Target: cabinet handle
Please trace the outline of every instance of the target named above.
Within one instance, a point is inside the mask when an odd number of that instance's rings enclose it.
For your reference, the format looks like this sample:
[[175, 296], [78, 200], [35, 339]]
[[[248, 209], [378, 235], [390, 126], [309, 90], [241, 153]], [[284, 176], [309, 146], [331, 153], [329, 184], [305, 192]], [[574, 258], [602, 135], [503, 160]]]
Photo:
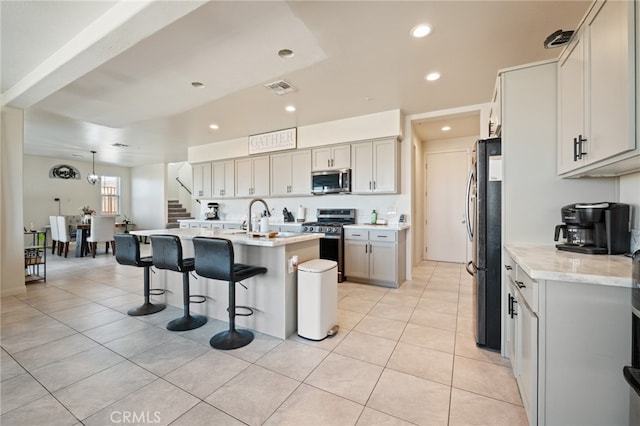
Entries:
[[331, 159], [328, 159], [327, 161], [328, 167], [331, 167]]
[[578, 143], [577, 138], [573, 138], [573, 160], [574, 162], [578, 160]]
[[376, 235], [377, 238], [388, 238], [388, 235]]
[[587, 152], [583, 150], [583, 142], [587, 141], [587, 139], [583, 138], [582, 135], [579, 135], [578, 138], [579, 151], [578, 155], [578, 159], [582, 159], [582, 156], [586, 154], [587, 154]]
[[517, 312], [515, 311], [514, 304], [518, 303], [513, 296], [509, 295], [510, 299], [510, 305], [509, 310], [510, 308], [509, 314], [511, 318], [514, 318], [516, 315], [517, 317]]
[[516, 279], [515, 283], [517, 284], [518, 288], [523, 289], [521, 288], [526, 288], [526, 287], [522, 281], [517, 281]]
[[369, 188], [371, 191], [372, 187], [372, 183], [373, 182], [369, 181]]
[[506, 270], [512, 270], [512, 267], [509, 265], [504, 265]]
[[372, 253], [372, 246], [369, 242], [369, 253]]
[[368, 253], [368, 244], [365, 244], [365, 253]]

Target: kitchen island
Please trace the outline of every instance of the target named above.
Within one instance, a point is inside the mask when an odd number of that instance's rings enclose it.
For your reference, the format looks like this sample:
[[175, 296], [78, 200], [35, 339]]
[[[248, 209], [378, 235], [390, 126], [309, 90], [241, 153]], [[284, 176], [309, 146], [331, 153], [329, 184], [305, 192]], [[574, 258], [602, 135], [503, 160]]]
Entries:
[[[297, 265], [292, 265], [297, 255], [297, 264], [319, 257], [319, 240], [325, 234], [280, 234], [273, 238], [249, 236], [245, 231], [234, 229], [173, 228], [167, 229], [131, 231], [135, 235], [148, 237], [155, 234], [166, 234], [179, 236], [183, 245], [183, 257], [193, 257], [194, 253], [192, 240], [195, 236], [227, 238], [233, 243], [236, 263], [267, 267], [267, 273], [253, 277], [242, 282], [247, 289], [237, 284], [236, 291], [236, 305], [250, 307], [255, 311], [252, 316], [236, 316], [236, 326], [247, 328], [282, 339], [285, 339], [297, 331]], [[227, 283], [198, 276], [190, 278], [190, 294], [205, 296], [206, 302], [199, 304], [191, 304], [190, 311], [228, 322], [228, 288]], [[153, 301], [167, 304], [182, 308], [182, 276], [177, 272], [154, 269], [155, 273], [152, 277], [152, 287], [168, 290], [163, 296], [154, 296]]]
[[509, 356], [530, 424], [574, 424], [629, 425], [629, 401], [630, 389], [623, 377], [622, 368], [631, 362], [631, 300], [632, 270], [631, 259], [625, 256], [593, 255], [559, 251], [554, 246], [518, 244], [505, 246], [503, 263], [505, 267], [506, 354]]

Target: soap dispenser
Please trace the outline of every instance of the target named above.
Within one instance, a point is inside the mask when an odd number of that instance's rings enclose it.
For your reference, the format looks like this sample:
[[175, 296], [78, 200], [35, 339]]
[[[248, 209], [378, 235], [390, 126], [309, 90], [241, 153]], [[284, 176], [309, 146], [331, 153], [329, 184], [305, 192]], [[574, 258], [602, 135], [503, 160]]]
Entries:
[[371, 224], [376, 224], [377, 222], [377, 213], [375, 209], [373, 209], [371, 215]]

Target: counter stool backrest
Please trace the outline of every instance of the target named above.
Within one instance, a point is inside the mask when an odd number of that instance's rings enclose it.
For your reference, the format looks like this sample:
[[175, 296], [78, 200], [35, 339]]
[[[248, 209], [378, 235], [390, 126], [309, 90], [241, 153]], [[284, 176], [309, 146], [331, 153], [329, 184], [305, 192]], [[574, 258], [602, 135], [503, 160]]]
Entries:
[[227, 239], [211, 237], [212, 238], [198, 237], [194, 237], [193, 241], [195, 256], [195, 269], [197, 274], [208, 278], [226, 281], [235, 281], [234, 272], [234, 251], [232, 242]]
[[165, 235], [159, 234], [150, 236], [152, 248], [153, 263], [156, 268], [161, 269], [165, 269], [179, 272], [183, 272], [186, 270], [193, 270], [192, 264], [193, 260], [191, 259], [183, 259], [183, 254], [181, 242], [178, 236], [172, 235]]
[[117, 249], [115, 254], [117, 262], [123, 265], [135, 266], [139, 267], [146, 266], [146, 264], [150, 263], [150, 259], [146, 262], [141, 262], [139, 239], [134, 235], [121, 233], [123, 234], [115, 234], [114, 237]]

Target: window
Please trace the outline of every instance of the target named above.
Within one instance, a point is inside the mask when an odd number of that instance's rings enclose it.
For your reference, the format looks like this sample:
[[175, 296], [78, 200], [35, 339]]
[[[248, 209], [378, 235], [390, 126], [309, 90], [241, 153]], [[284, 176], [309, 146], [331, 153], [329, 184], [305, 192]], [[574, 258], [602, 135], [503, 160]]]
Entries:
[[101, 210], [103, 215], [116, 215], [120, 214], [120, 177], [102, 176], [101, 179], [101, 200], [102, 206]]

